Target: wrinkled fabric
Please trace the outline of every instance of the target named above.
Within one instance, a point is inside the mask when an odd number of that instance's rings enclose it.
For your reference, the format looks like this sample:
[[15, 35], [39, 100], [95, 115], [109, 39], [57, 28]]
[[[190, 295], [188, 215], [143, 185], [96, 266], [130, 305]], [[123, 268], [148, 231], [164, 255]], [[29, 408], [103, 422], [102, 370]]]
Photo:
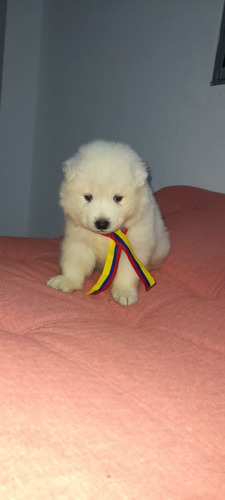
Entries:
[[171, 236], [171, 252], [161, 269], [152, 273], [158, 284], [147, 293], [140, 285], [139, 302], [125, 309], [112, 300], [109, 289], [97, 296], [84, 295], [100, 276], [97, 272], [86, 282], [84, 290], [68, 294], [48, 288], [45, 284], [48, 278], [58, 272], [60, 240], [10, 238], [0, 237], [0, 500], [198, 500], [225, 500], [225, 201], [225, 195], [196, 188], [177, 186], [162, 189], [156, 195]]

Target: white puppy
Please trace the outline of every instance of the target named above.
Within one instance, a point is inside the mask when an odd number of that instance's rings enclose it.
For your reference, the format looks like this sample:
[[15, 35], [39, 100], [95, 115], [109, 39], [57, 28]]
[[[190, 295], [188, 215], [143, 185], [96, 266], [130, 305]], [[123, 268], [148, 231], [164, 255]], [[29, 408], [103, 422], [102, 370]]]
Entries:
[[[127, 235], [133, 250], [143, 265], [151, 269], [159, 266], [167, 255], [170, 249], [170, 245], [168, 232], [164, 225], [159, 209], [147, 180], [148, 174], [145, 164], [135, 152], [127, 145], [99, 140], [81, 147], [76, 155], [66, 161], [63, 167], [65, 175], [60, 192], [60, 203], [65, 213], [65, 234], [62, 244], [60, 265], [62, 274], [49, 279], [47, 284], [52, 287], [68, 293], [82, 288], [86, 277], [90, 275], [95, 268], [101, 270], [106, 260], [110, 239], [103, 236], [106, 233], [110, 233], [124, 227], [128, 229]], [[130, 305], [137, 301], [138, 278], [125, 253], [122, 252], [117, 273], [111, 286], [112, 297], [123, 306]]]

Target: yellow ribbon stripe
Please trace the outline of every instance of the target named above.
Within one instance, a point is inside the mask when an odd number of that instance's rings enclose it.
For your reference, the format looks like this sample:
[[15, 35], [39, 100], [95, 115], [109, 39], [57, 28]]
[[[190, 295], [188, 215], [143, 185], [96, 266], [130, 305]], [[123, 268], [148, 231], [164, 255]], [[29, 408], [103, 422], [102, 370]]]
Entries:
[[126, 235], [123, 231], [119, 229], [116, 232], [104, 235], [105, 236], [111, 238], [107, 256], [103, 271], [99, 279], [96, 284], [92, 287], [90, 291], [85, 294], [89, 295], [95, 293], [99, 293], [107, 288], [111, 283], [115, 276], [118, 267], [121, 250], [125, 252], [131, 264], [142, 282], [143, 282], [147, 291], [156, 283], [153, 277], [150, 273], [141, 262], [135, 254]]
[[[101, 275], [99, 279], [95, 285], [85, 294], [88, 295], [102, 291], [102, 288], [109, 278], [113, 263], [115, 260], [115, 251], [116, 243], [111, 238], [107, 256], [103, 270]], [[105, 285], [104, 289], [108, 288]]]

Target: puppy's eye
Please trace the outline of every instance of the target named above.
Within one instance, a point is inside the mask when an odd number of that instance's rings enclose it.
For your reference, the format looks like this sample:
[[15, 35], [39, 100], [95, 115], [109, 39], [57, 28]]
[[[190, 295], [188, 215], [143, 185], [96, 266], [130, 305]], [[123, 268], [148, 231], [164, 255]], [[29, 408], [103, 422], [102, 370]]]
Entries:
[[94, 197], [90, 194], [86, 194], [85, 193], [84, 198], [87, 202], [91, 202], [93, 198]]
[[124, 196], [116, 195], [115, 194], [114, 198], [113, 198], [116, 203], [120, 203], [122, 201], [123, 197]]

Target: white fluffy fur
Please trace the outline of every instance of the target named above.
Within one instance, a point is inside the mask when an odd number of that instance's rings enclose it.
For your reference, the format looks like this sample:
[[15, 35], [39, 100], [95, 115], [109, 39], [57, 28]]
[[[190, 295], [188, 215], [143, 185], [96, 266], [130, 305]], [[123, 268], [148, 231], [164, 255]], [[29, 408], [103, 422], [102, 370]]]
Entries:
[[[62, 274], [51, 278], [47, 284], [52, 287], [67, 292], [71, 292], [82, 288], [86, 277], [90, 275], [95, 268], [102, 270], [106, 258], [110, 239], [103, 237], [102, 232], [109, 233], [125, 226], [128, 230], [127, 235], [135, 253], [145, 266], [151, 269], [159, 266], [167, 255], [170, 248], [169, 236], [162, 219], [159, 209], [147, 180], [147, 170], [145, 165], [137, 154], [128, 146], [117, 143], [101, 141], [95, 141], [80, 148], [77, 154], [64, 163], [63, 167], [65, 176], [60, 191], [60, 203], [65, 213], [65, 234], [62, 244], [60, 265]], [[138, 278], [126, 255], [122, 252], [117, 273], [111, 287], [111, 292], [114, 299], [122, 305], [127, 306], [137, 301], [138, 295]], [[95, 227], [97, 221], [97, 226], [102, 223], [109, 226], [104, 229]], [[92, 195], [91, 202], [85, 199], [85, 195]], [[115, 201], [114, 196], [122, 197], [121, 201]]]

